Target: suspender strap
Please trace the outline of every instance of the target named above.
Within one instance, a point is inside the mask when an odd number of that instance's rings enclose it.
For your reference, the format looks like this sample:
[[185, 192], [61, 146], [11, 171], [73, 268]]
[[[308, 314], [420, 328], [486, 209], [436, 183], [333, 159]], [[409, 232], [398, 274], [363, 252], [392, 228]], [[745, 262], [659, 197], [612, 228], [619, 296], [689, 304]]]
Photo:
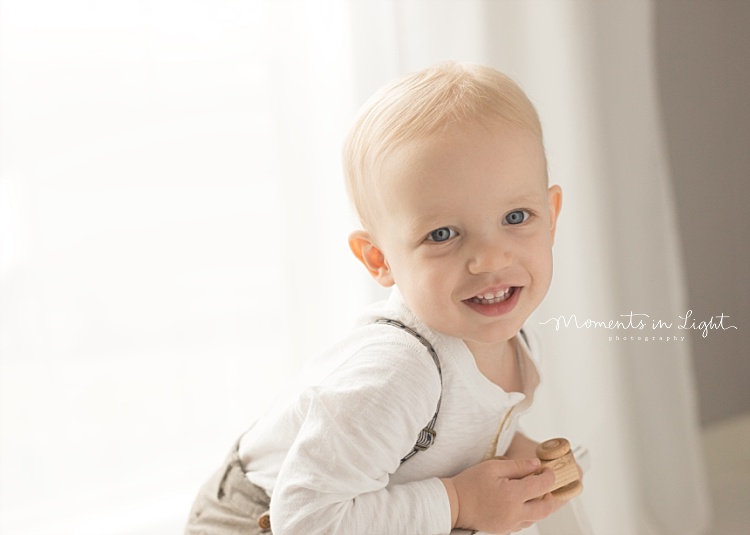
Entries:
[[524, 341], [527, 346], [529, 345], [529, 341], [527, 336], [523, 329], [522, 328], [519, 332]]
[[374, 321], [376, 323], [390, 325], [402, 329], [413, 336], [427, 349], [433, 360], [437, 369], [441, 383], [441, 392], [437, 404], [436, 410], [432, 418], [428, 423], [426, 427], [422, 429], [411, 452], [401, 459], [402, 463], [414, 456], [417, 452], [426, 450], [434, 443], [436, 435], [435, 426], [440, 408], [442, 397], [442, 372], [440, 362], [437, 354], [430, 342], [414, 330], [398, 321], [385, 318]]

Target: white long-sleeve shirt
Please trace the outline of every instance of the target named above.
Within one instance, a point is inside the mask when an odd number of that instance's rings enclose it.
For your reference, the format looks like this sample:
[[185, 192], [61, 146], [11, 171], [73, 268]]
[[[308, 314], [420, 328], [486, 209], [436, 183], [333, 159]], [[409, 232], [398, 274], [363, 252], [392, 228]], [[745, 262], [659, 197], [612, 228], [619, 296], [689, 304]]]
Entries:
[[[240, 457], [249, 481], [265, 489], [271, 497], [271, 521], [275, 535], [305, 534], [394, 535], [401, 533], [425, 535], [451, 533], [450, 502], [439, 477], [450, 477], [508, 448], [516, 429], [518, 417], [528, 409], [539, 381], [535, 348], [529, 348], [522, 337], [516, 336], [524, 393], [507, 392], [486, 378], [477, 367], [474, 358], [462, 340], [429, 330], [405, 305], [397, 289], [389, 299], [371, 306], [362, 319], [361, 325], [336, 345], [321, 354], [301, 376], [300, 387], [255, 424], [240, 440]], [[396, 327], [371, 323], [380, 317], [395, 319], [417, 331], [434, 346], [442, 366], [442, 403], [437, 420], [435, 444], [400, 465], [400, 460], [413, 449], [418, 434], [433, 417], [441, 391], [441, 379], [429, 352], [414, 336]]]

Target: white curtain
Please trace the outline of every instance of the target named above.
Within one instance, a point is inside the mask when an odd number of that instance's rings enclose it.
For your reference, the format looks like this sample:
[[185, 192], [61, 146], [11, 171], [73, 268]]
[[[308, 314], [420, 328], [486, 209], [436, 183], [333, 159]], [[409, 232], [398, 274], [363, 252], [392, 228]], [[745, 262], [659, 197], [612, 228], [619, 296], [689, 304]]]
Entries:
[[[518, 79], [538, 107], [545, 131], [551, 181], [563, 185], [564, 200], [555, 249], [555, 276], [550, 294], [534, 318], [545, 348], [546, 387], [528, 429], [538, 439], [560, 434], [589, 447], [593, 463], [581, 498], [595, 534], [672, 534], [704, 533], [708, 524], [708, 507], [687, 333], [676, 328], [686, 309], [678, 237], [660, 121], [652, 44], [653, 7], [649, 1], [615, 2], [472, 1], [438, 2], [416, 1], [357, 4], [354, 37], [361, 58], [378, 49], [382, 75], [373, 74], [371, 65], [359, 81], [369, 92], [374, 80], [414, 70], [444, 59], [466, 59], [490, 64]], [[550, 318], [620, 320], [633, 313], [634, 323], [645, 321], [646, 330], [605, 330], [543, 323]], [[652, 326], [658, 320], [672, 323], [672, 328]]]
[[[336, 338], [362, 304], [381, 294], [350, 257], [344, 240], [352, 226], [339, 171], [340, 143], [357, 105], [390, 78], [447, 58], [483, 62], [505, 71], [521, 83], [539, 109], [545, 131], [551, 181], [563, 185], [564, 201], [555, 250], [556, 280], [534, 323], [560, 316], [608, 320], [633, 312], [675, 322], [685, 309], [679, 251], [654, 78], [651, 2], [445, 0], [441, 1], [34, 1], [3, 1], [0, 10], [0, 532], [23, 534], [147, 534], [178, 532], [194, 492], [233, 440], [261, 411], [282, 380], [305, 357]], [[537, 326], [545, 348], [545, 385], [526, 431], [539, 439], [562, 434], [590, 448], [592, 461], [581, 500], [597, 535], [703, 533], [709, 522], [687, 341], [609, 341], [609, 337], [646, 333], [553, 326], [555, 322]], [[647, 332], [663, 337], [681, 334], [666, 328]]]

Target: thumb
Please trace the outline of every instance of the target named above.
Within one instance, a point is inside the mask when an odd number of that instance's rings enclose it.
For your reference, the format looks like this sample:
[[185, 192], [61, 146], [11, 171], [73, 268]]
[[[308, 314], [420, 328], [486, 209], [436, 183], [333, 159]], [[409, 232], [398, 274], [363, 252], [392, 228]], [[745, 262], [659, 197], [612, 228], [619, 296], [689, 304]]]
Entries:
[[521, 479], [538, 471], [541, 466], [540, 460], [535, 458], [531, 459], [509, 459], [505, 457], [496, 457], [492, 460], [501, 464], [498, 467], [498, 471], [501, 476], [511, 479]]

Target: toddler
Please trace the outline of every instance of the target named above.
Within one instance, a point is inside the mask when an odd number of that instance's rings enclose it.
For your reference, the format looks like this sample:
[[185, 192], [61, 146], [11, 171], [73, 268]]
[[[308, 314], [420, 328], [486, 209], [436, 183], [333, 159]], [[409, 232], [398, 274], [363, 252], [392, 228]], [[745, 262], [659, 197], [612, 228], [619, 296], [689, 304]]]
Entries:
[[548, 291], [552, 274], [552, 248], [561, 201], [561, 188], [549, 185], [540, 123], [533, 105], [513, 81], [489, 67], [450, 61], [407, 76], [380, 91], [365, 104], [344, 145], [344, 168], [348, 191], [362, 226], [348, 239], [351, 250], [379, 285], [393, 288], [390, 298], [367, 309], [356, 329], [316, 359], [298, 390], [243, 433], [224, 465], [204, 487], [193, 506], [186, 533], [190, 535], [259, 534], [429, 535], [450, 533], [454, 528], [504, 534], [527, 527], [559, 508], [563, 502], [549, 495], [555, 476], [535, 459], [536, 443], [518, 431], [518, 419], [530, 407], [539, 381], [537, 344], [523, 324]]

